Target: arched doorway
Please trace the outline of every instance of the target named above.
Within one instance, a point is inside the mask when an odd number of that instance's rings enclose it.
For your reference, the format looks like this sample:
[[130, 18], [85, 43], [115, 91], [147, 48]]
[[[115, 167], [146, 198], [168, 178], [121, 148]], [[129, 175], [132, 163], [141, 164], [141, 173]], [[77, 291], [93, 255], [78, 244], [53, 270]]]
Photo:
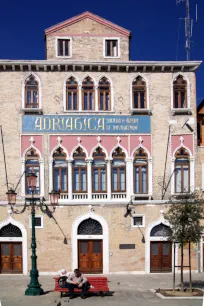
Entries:
[[106, 222], [104, 218], [92, 212], [91, 212], [77, 218], [73, 224], [72, 229], [72, 266], [73, 270], [78, 267], [82, 272], [89, 274], [94, 274], [109, 273], [109, 254], [108, 231], [108, 227]]
[[170, 229], [166, 224], [161, 223], [153, 227], [153, 228], [150, 233], [150, 238], [154, 241], [150, 241], [150, 271], [151, 273], [155, 273], [172, 272], [172, 243], [168, 241], [162, 241], [162, 236], [164, 238], [169, 237], [168, 236]]
[[23, 225], [10, 217], [0, 223], [0, 274], [27, 274], [27, 234], [25, 229]]

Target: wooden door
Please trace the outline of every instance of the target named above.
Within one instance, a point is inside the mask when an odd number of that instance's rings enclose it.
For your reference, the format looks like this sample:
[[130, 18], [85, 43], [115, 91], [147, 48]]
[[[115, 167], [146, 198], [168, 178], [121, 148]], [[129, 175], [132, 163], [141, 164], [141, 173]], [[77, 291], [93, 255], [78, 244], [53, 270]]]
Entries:
[[11, 243], [6, 242], [0, 244], [0, 273], [22, 273], [22, 244], [21, 242]]
[[167, 272], [171, 272], [172, 270], [172, 246], [171, 242], [151, 242], [150, 249], [150, 272], [155, 273]]
[[103, 254], [102, 245], [102, 240], [79, 240], [78, 243], [78, 254], [79, 268], [81, 272], [86, 273], [94, 274], [95, 273], [102, 273], [102, 252]]

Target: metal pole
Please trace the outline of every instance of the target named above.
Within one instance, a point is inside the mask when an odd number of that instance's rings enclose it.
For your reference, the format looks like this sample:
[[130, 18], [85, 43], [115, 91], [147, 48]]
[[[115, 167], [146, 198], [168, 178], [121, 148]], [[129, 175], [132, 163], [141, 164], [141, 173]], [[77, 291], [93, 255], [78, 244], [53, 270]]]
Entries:
[[32, 267], [30, 271], [30, 283], [28, 286], [28, 287], [25, 292], [25, 295], [30, 296], [34, 296], [41, 295], [43, 292], [43, 288], [42, 290], [40, 283], [39, 285], [38, 278], [39, 274], [37, 268], [37, 264], [36, 247], [37, 249], [35, 234], [35, 200], [33, 196], [33, 190], [32, 193], [32, 197], [31, 202], [32, 208], [31, 212], [32, 224], [32, 232], [31, 251], [32, 249], [31, 261]]
[[174, 244], [174, 261], [173, 274], [173, 293], [175, 293], [175, 242]]
[[192, 282], [191, 267], [191, 244], [189, 241], [189, 277], [190, 291], [192, 294]]

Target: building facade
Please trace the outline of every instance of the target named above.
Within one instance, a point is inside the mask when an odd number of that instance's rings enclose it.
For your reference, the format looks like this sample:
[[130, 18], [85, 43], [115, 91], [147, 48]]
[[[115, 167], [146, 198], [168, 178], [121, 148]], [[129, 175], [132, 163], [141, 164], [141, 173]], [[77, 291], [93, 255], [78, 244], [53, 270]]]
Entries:
[[[194, 61], [184, 62], [139, 62], [129, 60], [129, 48], [131, 33], [127, 30], [89, 12], [85, 12], [45, 30], [46, 60], [0, 60], [0, 113], [4, 139], [7, 169], [9, 184], [17, 185], [17, 205], [22, 206], [26, 197], [30, 196], [30, 191], [26, 185], [25, 174], [34, 171], [38, 177], [35, 195], [46, 199], [49, 206], [49, 191], [60, 190], [60, 201], [53, 218], [43, 215], [40, 210], [36, 210], [36, 229], [38, 268], [41, 274], [54, 274], [63, 267], [70, 271], [77, 267], [86, 273], [137, 273], [172, 272], [172, 246], [166, 236], [169, 226], [163, 215], [168, 206], [166, 201], [178, 193], [194, 191], [196, 187], [197, 147], [196, 116], [196, 85], [195, 72], [201, 62]], [[30, 219], [30, 210], [18, 215], [13, 215], [7, 204], [3, 151], [1, 145], [0, 156], [0, 240], [1, 250], [0, 273], [20, 273], [27, 274], [30, 268], [30, 244], [31, 240]], [[197, 246], [193, 246], [193, 270], [202, 269], [202, 258], [198, 255], [200, 251]], [[179, 262], [178, 249], [176, 249], [176, 262]]]

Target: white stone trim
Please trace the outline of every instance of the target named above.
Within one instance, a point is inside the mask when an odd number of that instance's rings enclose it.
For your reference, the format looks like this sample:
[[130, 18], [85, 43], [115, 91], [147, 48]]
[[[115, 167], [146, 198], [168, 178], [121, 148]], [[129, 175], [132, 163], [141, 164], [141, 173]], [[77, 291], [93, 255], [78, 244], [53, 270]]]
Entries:
[[23, 224], [15, 220], [10, 216], [8, 218], [3, 221], [0, 222], [0, 231], [1, 229], [1, 228], [9, 224], [10, 223], [16, 226], [20, 229], [22, 233], [22, 237], [0, 237], [0, 242], [22, 242], [22, 251], [23, 271], [23, 275], [27, 275], [28, 273], [28, 254], [27, 237], [27, 233], [26, 229]]
[[[131, 224], [133, 228], [144, 228], [145, 226], [145, 214], [132, 214], [132, 217]], [[134, 219], [133, 221], [134, 217], [142, 217], [142, 225], [134, 225]]]
[[202, 162], [202, 191], [204, 191], [204, 162]]
[[[71, 58], [72, 58], [72, 37], [68, 36], [57, 36], [55, 40], [55, 46], [56, 54], [56, 58], [64, 59]], [[70, 55], [66, 56], [59, 56], [58, 53], [58, 41], [59, 39], [66, 40], [70, 40], [69, 49], [70, 49], [69, 52], [70, 50]]]
[[[35, 215], [35, 218], [41, 218], [41, 226], [35, 226], [36, 229], [40, 229], [44, 228], [44, 216], [42, 215]], [[32, 228], [32, 224], [31, 215], [29, 215], [29, 228]]]
[[99, 82], [103, 77], [107, 78], [110, 83], [110, 87], [111, 103], [111, 110], [109, 111], [100, 111], [98, 112], [103, 112], [105, 113], [110, 112], [114, 112], [114, 90], [113, 83], [111, 78], [105, 74], [103, 74], [97, 79], [98, 81], [98, 85], [99, 87]]
[[[78, 267], [78, 239], [102, 239], [103, 241], [103, 274], [109, 274], [109, 232], [108, 225], [105, 219], [101, 216], [91, 211], [88, 213], [80, 216], [73, 222], [72, 227], [72, 270], [73, 270]], [[77, 235], [77, 230], [80, 223], [89, 218], [91, 218], [96, 220], [102, 225], [103, 231], [103, 235]]]
[[[156, 226], [162, 223], [163, 224], [169, 227], [170, 227], [170, 225], [168, 221], [162, 216], [160, 218], [153, 222], [149, 224], [146, 230], [145, 239], [145, 271], [146, 273], [150, 273], [150, 259], [151, 261], [150, 254], [150, 245], [151, 241], [159, 241], [157, 242], [164, 241], [168, 241], [168, 238], [166, 237], [151, 237], [150, 234], [152, 229]], [[178, 265], [178, 247], [176, 244], [175, 257], [175, 264]], [[173, 242], [172, 244], [172, 272], [173, 270]], [[178, 269], [179, 268], [176, 268], [176, 273]]]
[[118, 143], [111, 149], [110, 153], [110, 157], [112, 160], [112, 156], [114, 152], [117, 148], [120, 148], [125, 154], [126, 155], [125, 158], [128, 158], [129, 156], [127, 150], [119, 143]]
[[[179, 73], [174, 74], [171, 82], [171, 110], [176, 111], [176, 110], [180, 110], [191, 109], [191, 85], [189, 80], [186, 74], [182, 72], [177, 72]], [[187, 83], [187, 108], [178, 109], [173, 107], [174, 98], [173, 89], [173, 84], [176, 79], [180, 74], [186, 81]]]
[[136, 73], [132, 79], [131, 78], [130, 89], [130, 110], [140, 110], [140, 109], [137, 109], [133, 108], [133, 97], [132, 84], [135, 79], [139, 76], [143, 78], [146, 84], [146, 102], [147, 106], [146, 109], [141, 109], [141, 112], [142, 111], [146, 110], [150, 110], [150, 106], [149, 91], [149, 83], [148, 79], [145, 75], [141, 73], [137, 73], [137, 75]]
[[108, 158], [109, 154], [108, 156], [108, 152], [104, 146], [100, 144], [102, 143], [98, 142], [92, 149], [90, 154], [90, 158], [94, 158], [93, 157], [94, 152], [98, 149], [96, 148], [101, 148], [104, 153], [106, 154], [106, 158]]
[[182, 148], [186, 149], [188, 151], [190, 158], [189, 168], [190, 172], [190, 191], [193, 192], [194, 192], [195, 188], [195, 160], [192, 154], [191, 150], [182, 143], [174, 150], [171, 160], [171, 194], [175, 194], [175, 170], [174, 172], [175, 166], [175, 155], [178, 150]]
[[77, 144], [72, 150], [70, 154], [70, 156], [72, 159], [75, 152], [78, 148], [81, 148], [86, 155], [86, 160], [89, 156], [88, 151], [86, 149], [83, 145], [79, 144]]
[[[24, 78], [22, 84], [22, 109], [28, 111], [26, 110], [31, 110], [35, 111], [43, 109], [42, 108], [42, 88], [41, 81], [39, 77], [36, 73], [32, 72], [28, 73]], [[39, 108], [34, 109], [34, 108], [29, 109], [25, 108], [25, 88], [26, 80], [31, 76], [33, 76], [38, 82], [38, 93], [39, 95], [38, 100]]]
[[[104, 37], [103, 40], [103, 57], [109, 59], [120, 58], [121, 54], [120, 45], [120, 37]], [[106, 48], [106, 43], [105, 45], [106, 40], [117, 40], [118, 42], [118, 56], [106, 56], [106, 52], [105, 54]]]
[[[24, 172], [25, 170], [26, 159], [25, 158], [28, 151], [32, 149], [36, 150], [39, 156], [39, 172], [40, 178], [39, 176], [40, 182], [40, 197], [44, 197], [44, 158], [42, 158], [41, 152], [32, 144], [23, 152], [21, 160], [21, 173], [22, 177], [21, 182], [21, 196], [25, 196], [25, 174]], [[24, 173], [24, 175], [22, 174]]]

